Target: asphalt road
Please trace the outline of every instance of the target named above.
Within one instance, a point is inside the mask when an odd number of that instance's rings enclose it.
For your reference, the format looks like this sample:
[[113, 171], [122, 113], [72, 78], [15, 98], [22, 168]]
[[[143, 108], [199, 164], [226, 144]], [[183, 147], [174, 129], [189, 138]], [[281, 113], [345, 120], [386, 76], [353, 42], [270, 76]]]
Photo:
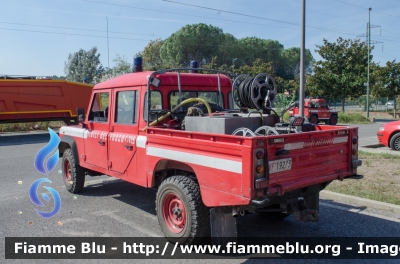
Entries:
[[[66, 236], [115, 237], [143, 237], [162, 236], [155, 213], [155, 190], [142, 188], [125, 182], [104, 176], [98, 177], [87, 177], [84, 191], [78, 195], [71, 194], [64, 188], [62, 179], [58, 172], [60, 168], [60, 162], [49, 176], [45, 176], [36, 171], [33, 165], [36, 153], [47, 143], [49, 138], [48, 134], [37, 134], [28, 133], [24, 135], [6, 136], [0, 133], [0, 239], [0, 264], [4, 258], [4, 237], [62, 237]], [[355, 237], [370, 236], [375, 237], [396, 236], [400, 235], [400, 215], [383, 211], [374, 211], [364, 207], [359, 207], [322, 200], [320, 210], [321, 220], [316, 223], [305, 223], [299, 222], [292, 216], [282, 221], [266, 220], [257, 215], [253, 214], [238, 218], [238, 235], [261, 237], [267, 236], [326, 237]], [[62, 203], [60, 212], [52, 218], [45, 219], [36, 214], [34, 205], [29, 198], [29, 189], [32, 183], [42, 177], [47, 177], [53, 182], [45, 184], [55, 189], [59, 193]], [[110, 263], [110, 260], [64, 260], [63, 263]], [[243, 263], [262, 262], [255, 260], [220, 260], [210, 261], [206, 262], [223, 263]], [[199, 263], [205, 261], [197, 260], [163, 260], [169, 263]], [[370, 124], [366, 129], [365, 136], [375, 129]], [[41, 260], [34, 263], [54, 263], [54, 260]], [[293, 260], [288, 262], [302, 263], [307, 261]], [[21, 263], [22, 261], [6, 260], [11, 263]], [[146, 260], [145, 262], [161, 262], [158, 260]], [[360, 135], [364, 134], [364, 127], [361, 127]], [[52, 200], [47, 207], [53, 208]], [[129, 261], [116, 261], [112, 262], [124, 263]]]

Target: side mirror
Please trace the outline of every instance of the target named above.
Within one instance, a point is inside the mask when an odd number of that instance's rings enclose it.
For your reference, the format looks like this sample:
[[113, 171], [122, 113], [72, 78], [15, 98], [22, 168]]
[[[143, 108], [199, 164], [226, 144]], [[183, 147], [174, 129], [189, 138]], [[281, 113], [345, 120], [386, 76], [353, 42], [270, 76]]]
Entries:
[[76, 111], [77, 115], [77, 119], [78, 123], [83, 123], [85, 120], [85, 115], [84, 108], [77, 108]]

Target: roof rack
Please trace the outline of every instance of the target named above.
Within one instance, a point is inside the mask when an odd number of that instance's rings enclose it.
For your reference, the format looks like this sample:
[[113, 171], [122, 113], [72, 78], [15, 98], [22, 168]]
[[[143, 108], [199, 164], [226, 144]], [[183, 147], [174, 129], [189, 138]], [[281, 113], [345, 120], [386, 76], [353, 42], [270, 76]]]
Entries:
[[171, 69], [164, 69], [152, 72], [148, 77], [147, 88], [147, 97], [148, 109], [147, 124], [149, 127], [150, 104], [151, 98], [150, 87], [152, 84], [153, 79], [153, 75], [158, 74], [163, 74], [167, 72], [177, 72], [177, 76], [179, 95], [179, 101], [181, 101], [182, 100], [181, 83], [180, 75], [181, 71], [189, 71], [193, 70], [198, 71], [206, 71], [210, 72], [217, 73], [218, 83], [219, 98], [219, 102], [218, 105], [222, 104], [221, 100], [222, 100], [221, 92], [220, 75], [221, 73], [226, 75], [231, 78], [234, 78], [236, 75], [233, 73], [219, 70], [202, 68], [175, 68]]

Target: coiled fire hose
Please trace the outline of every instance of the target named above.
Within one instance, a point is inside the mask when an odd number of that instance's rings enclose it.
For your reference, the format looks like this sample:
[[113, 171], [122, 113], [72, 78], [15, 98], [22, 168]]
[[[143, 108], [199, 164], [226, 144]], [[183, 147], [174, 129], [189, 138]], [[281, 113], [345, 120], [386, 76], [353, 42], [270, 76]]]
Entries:
[[146, 128], [153, 126], [158, 123], [162, 121], [166, 118], [170, 116], [174, 112], [184, 105], [191, 102], [199, 102], [203, 103], [206, 107], [209, 114], [210, 116], [211, 114], [211, 108], [208, 103], [208, 102], [203, 99], [199, 98], [190, 98], [183, 101], [166, 114], [160, 117], [156, 120], [150, 123], [149, 126], [147, 126], [140, 131], [144, 132], [148, 129]]

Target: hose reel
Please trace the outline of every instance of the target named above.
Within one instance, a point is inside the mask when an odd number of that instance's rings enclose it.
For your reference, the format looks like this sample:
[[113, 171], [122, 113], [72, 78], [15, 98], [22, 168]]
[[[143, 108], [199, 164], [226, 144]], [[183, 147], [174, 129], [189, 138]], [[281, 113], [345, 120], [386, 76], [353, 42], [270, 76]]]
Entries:
[[237, 77], [233, 83], [232, 90], [232, 94], [233, 100], [237, 106], [241, 108], [241, 109], [246, 108], [261, 110], [269, 110], [273, 107], [273, 103], [275, 100], [277, 89], [275, 81], [271, 76], [266, 73], [259, 73], [256, 77], [252, 77], [246, 74], [242, 74]]

